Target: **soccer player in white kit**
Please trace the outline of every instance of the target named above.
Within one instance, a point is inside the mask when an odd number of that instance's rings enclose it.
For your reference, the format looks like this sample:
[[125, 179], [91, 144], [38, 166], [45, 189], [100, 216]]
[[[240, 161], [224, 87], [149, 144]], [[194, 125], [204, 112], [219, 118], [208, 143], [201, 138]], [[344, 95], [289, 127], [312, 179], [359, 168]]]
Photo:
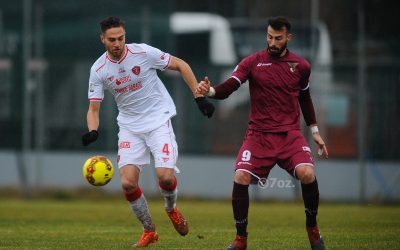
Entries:
[[177, 194], [177, 180], [175, 175], [178, 150], [170, 118], [176, 115], [176, 108], [172, 99], [157, 74], [156, 70], [171, 70], [178, 71], [190, 89], [201, 112], [210, 119], [214, 111], [214, 105], [207, 101], [205, 97], [196, 93], [197, 81], [190, 67], [185, 61], [145, 44], [125, 44], [125, 23], [117, 17], [109, 17], [100, 23], [102, 33], [100, 38], [107, 50], [91, 67], [88, 92], [89, 104], [87, 119], [88, 132], [82, 136], [82, 143], [86, 146], [98, 139], [99, 117], [100, 105], [106, 89], [113, 95], [119, 111], [117, 119], [119, 128], [118, 153], [118, 164], [123, 192], [134, 213], [143, 226], [143, 232], [135, 247], [145, 247], [159, 239], [148, 208], [146, 200], [138, 184], [140, 172], [143, 166], [150, 163], [150, 153], [153, 155], [161, 193], [164, 198], [166, 211], [177, 232], [184, 237], [188, 232], [188, 223], [176, 206]]

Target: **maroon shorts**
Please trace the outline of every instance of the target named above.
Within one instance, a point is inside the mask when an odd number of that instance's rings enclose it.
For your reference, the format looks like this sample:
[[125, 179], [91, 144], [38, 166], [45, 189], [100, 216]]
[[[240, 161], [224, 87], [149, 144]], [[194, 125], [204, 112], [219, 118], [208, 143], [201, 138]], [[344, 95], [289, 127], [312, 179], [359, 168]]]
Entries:
[[305, 164], [314, 165], [314, 164], [310, 148], [301, 132], [297, 130], [279, 133], [271, 133], [252, 130], [247, 130], [244, 140], [236, 159], [236, 170], [240, 169], [249, 171], [261, 178], [267, 178], [271, 169], [277, 164], [295, 178], [295, 168], [301, 164]]

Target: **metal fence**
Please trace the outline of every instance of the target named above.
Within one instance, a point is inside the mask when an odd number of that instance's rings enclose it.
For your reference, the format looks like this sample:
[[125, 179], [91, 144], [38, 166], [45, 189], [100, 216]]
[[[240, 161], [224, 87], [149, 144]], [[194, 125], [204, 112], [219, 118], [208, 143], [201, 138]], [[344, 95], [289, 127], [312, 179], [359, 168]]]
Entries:
[[[22, 151], [81, 151], [80, 135], [86, 131], [87, 93], [87, 84], [90, 66], [104, 50], [99, 40], [99, 21], [121, 7], [102, 1], [95, 13], [87, 10], [85, 1], [72, 4], [68, 1], [36, 1], [26, 0], [22, 3], [12, 3], [8, 6], [0, 5], [0, 149]], [[400, 138], [399, 120], [400, 92], [400, 59], [396, 52], [382, 56], [375, 50], [383, 46], [398, 46], [393, 40], [386, 44], [357, 34], [358, 40], [334, 40], [332, 32], [325, 23], [314, 16], [294, 21], [294, 39], [289, 48], [310, 60], [313, 66], [312, 70], [311, 87], [320, 127], [329, 149], [331, 158], [366, 161], [370, 162], [379, 161], [400, 163], [400, 150], [397, 144]], [[208, 29], [187, 34], [176, 34], [171, 30], [170, 17], [178, 8], [177, 1], [154, 1], [137, 9], [134, 1], [125, 1], [121, 17], [127, 21], [127, 42], [145, 42], [186, 60], [192, 67], [199, 81], [207, 74], [215, 85], [227, 77], [241, 58], [254, 51], [265, 47], [264, 26], [268, 17], [222, 17], [229, 25], [229, 33], [232, 37], [236, 62], [216, 64], [210, 58], [212, 32], [221, 33], [213, 23]], [[205, 119], [197, 109], [190, 92], [181, 78], [167, 72], [159, 72], [160, 76], [176, 103], [178, 114], [173, 123], [181, 154], [214, 155], [235, 155], [240, 146], [247, 126], [249, 109], [248, 92], [245, 86], [224, 101], [213, 101], [218, 108], [213, 119]], [[112, 151], [117, 149], [116, 106], [109, 94], [102, 103], [100, 135], [99, 141], [91, 146], [92, 151]], [[218, 11], [219, 3], [213, 5], [213, 12]], [[251, 8], [251, 3], [240, 6]], [[361, 29], [352, 26], [352, 30]], [[243, 11], [232, 12], [243, 14]]]
[[[0, 148], [22, 148], [22, 130], [29, 134], [29, 148], [41, 147], [46, 150], [80, 150], [79, 136], [86, 128], [85, 119], [87, 108], [87, 86], [89, 67], [103, 50], [98, 38], [97, 24], [101, 17], [92, 17], [89, 22], [79, 27], [66, 22], [52, 23], [44, 23], [41, 28], [37, 27], [33, 37], [31, 61], [27, 63], [29, 79], [24, 79], [20, 52], [13, 50], [8, 56], [5, 48], [0, 63], [0, 94], [1, 98], [0, 119], [2, 134]], [[366, 102], [364, 107], [359, 107], [358, 67], [357, 61], [336, 63], [332, 48], [328, 48], [332, 58], [329, 63], [312, 60], [309, 50], [318, 50], [318, 45], [313, 47], [306, 31], [302, 29], [295, 33], [295, 39], [301, 40], [292, 45], [294, 51], [308, 57], [313, 64], [311, 87], [319, 121], [333, 157], [357, 158], [358, 116], [359, 110], [366, 110], [366, 122], [365, 144], [368, 157], [384, 160], [398, 160], [400, 156], [399, 148], [394, 145], [400, 137], [398, 128], [399, 117], [399, 63], [396, 58], [388, 63], [367, 63], [366, 68]], [[216, 116], [210, 120], [204, 119], [197, 111], [191, 95], [181, 78], [168, 73], [159, 73], [177, 104], [178, 115], [173, 121], [182, 153], [205, 153], [234, 154], [240, 145], [248, 120], [248, 95], [246, 87], [233, 94], [231, 100], [216, 102], [217, 108]], [[215, 85], [224, 79], [233, 69], [235, 65], [214, 65], [207, 56], [210, 45], [208, 41], [210, 35], [206, 32], [183, 36], [171, 34], [169, 24], [168, 14], [152, 19], [147, 32], [129, 32], [129, 28], [142, 24], [144, 16], [128, 21], [128, 41], [141, 41], [148, 33], [152, 34], [151, 44], [188, 61], [199, 79], [207, 74]], [[266, 20], [231, 19], [232, 34], [234, 38], [237, 61], [251, 52], [262, 48], [265, 44], [261, 24]], [[93, 149], [112, 150], [116, 148], [117, 127], [115, 121], [117, 111], [111, 96], [107, 96], [102, 106], [100, 140]], [[85, 41], [85, 46], [76, 43], [70, 36], [76, 36]], [[4, 33], [5, 37], [10, 40], [14, 32]], [[80, 19], [73, 22], [77, 25], [84, 20]], [[317, 55], [325, 52], [318, 51]]]

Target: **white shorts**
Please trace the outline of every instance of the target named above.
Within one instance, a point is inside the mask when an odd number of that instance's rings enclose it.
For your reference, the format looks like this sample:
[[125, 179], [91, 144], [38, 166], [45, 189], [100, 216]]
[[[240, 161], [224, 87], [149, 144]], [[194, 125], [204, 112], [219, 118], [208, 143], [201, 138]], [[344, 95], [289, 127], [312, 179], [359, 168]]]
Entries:
[[117, 160], [119, 168], [129, 164], [136, 165], [141, 170], [144, 165], [150, 164], [150, 153], [154, 156], [155, 167], [173, 168], [178, 172], [176, 165], [178, 154], [178, 148], [170, 119], [165, 124], [154, 130], [146, 133], [138, 134], [133, 133], [126, 129], [120, 129], [118, 136], [119, 137], [118, 144], [118, 155]]

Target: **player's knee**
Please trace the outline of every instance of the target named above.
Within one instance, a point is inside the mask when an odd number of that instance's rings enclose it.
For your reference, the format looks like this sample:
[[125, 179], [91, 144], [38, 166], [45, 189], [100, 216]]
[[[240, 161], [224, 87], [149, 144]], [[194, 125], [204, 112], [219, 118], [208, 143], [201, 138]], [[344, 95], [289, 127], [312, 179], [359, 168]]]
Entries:
[[163, 175], [159, 177], [159, 185], [162, 189], [169, 190], [174, 190], [176, 188], [177, 184], [177, 180], [175, 176], [173, 175]]
[[251, 175], [249, 173], [242, 171], [236, 171], [234, 179], [235, 182], [239, 184], [245, 185], [249, 185], [251, 181]]
[[306, 184], [312, 183], [315, 180], [315, 176], [314, 171], [312, 166], [304, 165], [306, 166], [301, 166], [297, 168], [296, 173], [296, 174], [298, 178], [301, 182], [301, 183]]
[[124, 192], [129, 193], [133, 193], [137, 190], [138, 186], [138, 183], [134, 182], [135, 181], [121, 180], [121, 185]]

